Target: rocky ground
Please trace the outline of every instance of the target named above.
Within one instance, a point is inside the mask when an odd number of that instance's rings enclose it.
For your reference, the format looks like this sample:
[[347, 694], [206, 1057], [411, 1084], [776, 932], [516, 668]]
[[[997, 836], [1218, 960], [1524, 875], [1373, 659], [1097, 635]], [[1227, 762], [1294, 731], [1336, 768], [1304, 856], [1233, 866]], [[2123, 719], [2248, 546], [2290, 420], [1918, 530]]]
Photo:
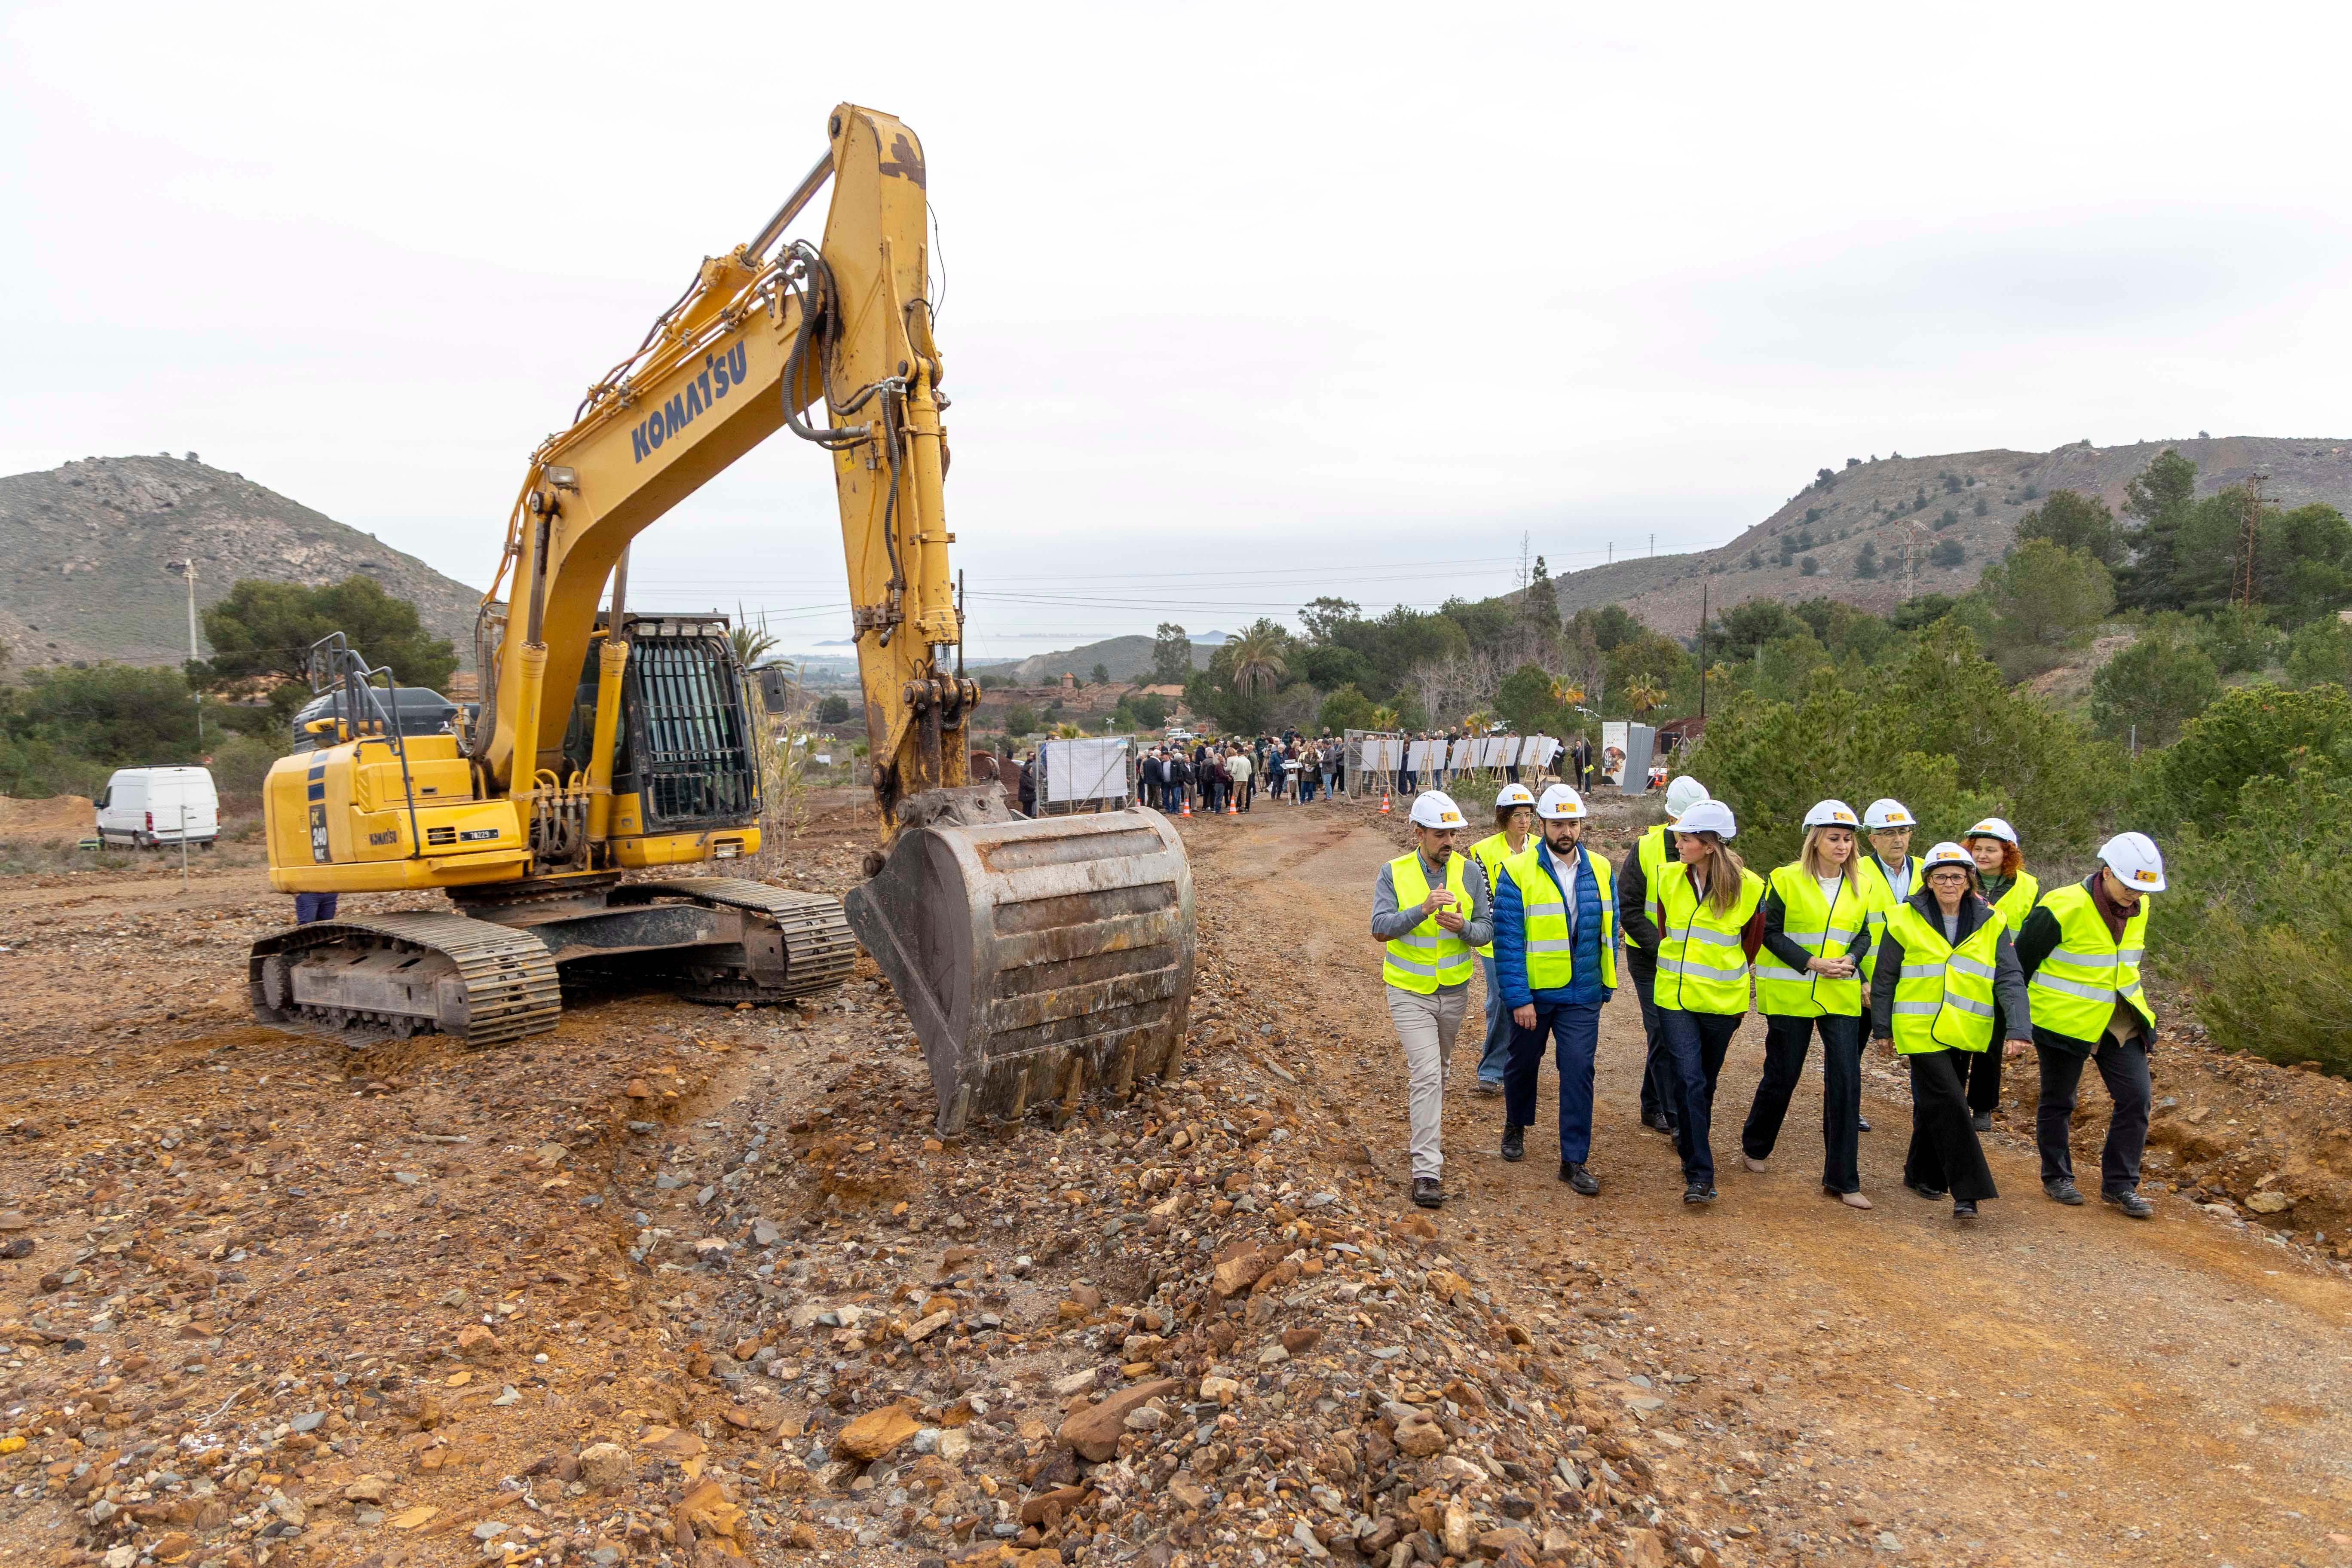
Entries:
[[[656, 994], [575, 996], [555, 1034], [484, 1053], [425, 1039], [355, 1055], [243, 1023], [244, 946], [286, 916], [250, 869], [208, 868], [183, 898], [174, 879], [31, 879], [0, 888], [0, 1562], [199, 1564], [780, 1561], [1192, 1563], [1722, 1564], [1889, 1554], [1994, 1564], [2113, 1556], [2106, 1533], [2036, 1545], [2021, 1518], [1951, 1518], [1946, 1415], [1978, 1398], [1987, 1369], [1939, 1369], [1948, 1398], [1906, 1360], [1914, 1332], [1842, 1257], [1779, 1225], [1686, 1235], [1679, 1213], [1634, 1205], [1626, 1133], [1607, 1145], [1608, 1207], [1558, 1208], [1539, 1152], [1507, 1170], [1475, 1147], [1487, 1103], [1462, 1095], [1453, 1207], [1433, 1217], [1402, 1204], [1392, 1050], [1359, 1004], [1374, 950], [1336, 915], [1387, 849], [1380, 828], [1344, 805], [1189, 824], [1203, 915], [1192, 1038], [1181, 1073], [942, 1144], [911, 1028], [868, 965], [837, 995], [777, 1011], [710, 1011]], [[2336, 1084], [2230, 1065], [2174, 1110], [2280, 1144], [2340, 1113]], [[1989, 1445], [2032, 1431], [2029, 1449], [1967, 1460], [2021, 1500], [2083, 1483], [2045, 1434], [2092, 1426], [2045, 1403], [2027, 1416], [1967, 1415]], [[2334, 1501], [2273, 1470], [2281, 1531], [2251, 1534], [2281, 1561], [2333, 1561]], [[846, 887], [866, 840], [846, 811], [803, 836], [797, 885]], [[2286, 1358], [2326, 1362], [2341, 1346], [2266, 1302], [2260, 1327]], [[2271, 1231], [2274, 1267], [2346, 1306], [2312, 1249]], [[2164, 1332], [2239, 1357], [2227, 1318], [2163, 1317]], [[2032, 1262], [1976, 1258], [1994, 1295], [2028, 1303]], [[1912, 1233], [1887, 1231], [1881, 1263], [1941, 1289]], [[2234, 1518], [2232, 1457], [2208, 1441], [2213, 1529]], [[2281, 1395], [2247, 1420], [2333, 1430]], [[2129, 1552], [2191, 1562], [2215, 1554], [2154, 1536]], [[2122, 1383], [2082, 1393], [2180, 1419]], [[2332, 1365], [2297, 1400], [2333, 1401]]]

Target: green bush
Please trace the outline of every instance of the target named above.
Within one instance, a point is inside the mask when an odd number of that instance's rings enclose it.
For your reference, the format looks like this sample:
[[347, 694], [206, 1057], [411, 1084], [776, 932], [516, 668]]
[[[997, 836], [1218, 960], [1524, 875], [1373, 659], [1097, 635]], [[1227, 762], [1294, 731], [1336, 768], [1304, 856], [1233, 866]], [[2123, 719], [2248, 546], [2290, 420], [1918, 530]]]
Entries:
[[2282, 640], [2277, 631], [2268, 624], [2263, 610], [2233, 605], [2213, 614], [2200, 630], [2200, 640], [2220, 675], [2226, 676], [2262, 668], [2274, 655]]
[[2352, 1075], [2352, 783], [2341, 771], [2307, 759], [2287, 779], [2258, 778], [2242, 786], [2221, 832], [2187, 828], [2167, 848], [2168, 892], [2151, 897], [2149, 957], [2158, 973], [2183, 986], [2214, 1040], [2226, 1048], [2246, 1049], [2284, 1065], [2315, 1060], [2337, 1076]]
[[2290, 637], [2284, 659], [2288, 685], [2301, 689], [2326, 683], [2352, 688], [2352, 627], [2332, 616], [2307, 623]]
[[2135, 739], [2143, 749], [2168, 745], [2220, 693], [2221, 686], [2214, 662], [2179, 617], [2158, 617], [2132, 644], [2095, 672], [2092, 686], [2092, 721], [2102, 733], [2114, 740]]
[[217, 789], [224, 794], [258, 794], [273, 763], [287, 753], [284, 748], [258, 736], [233, 735], [214, 748], [210, 766]]
[[2184, 729], [2179, 742], [2142, 774], [2143, 791], [2137, 815], [2161, 826], [2193, 826], [2210, 835], [2222, 832], [2250, 781], [2268, 780], [2273, 788], [2305, 765], [2339, 776], [2352, 776], [2352, 700], [2342, 687], [2327, 685], [2295, 692], [2266, 683], [2227, 691]]

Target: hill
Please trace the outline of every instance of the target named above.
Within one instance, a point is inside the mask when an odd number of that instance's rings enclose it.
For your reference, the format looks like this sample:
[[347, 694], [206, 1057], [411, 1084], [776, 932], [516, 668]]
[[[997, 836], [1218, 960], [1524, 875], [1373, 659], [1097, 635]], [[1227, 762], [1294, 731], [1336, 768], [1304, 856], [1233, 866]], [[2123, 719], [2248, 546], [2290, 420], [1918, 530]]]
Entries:
[[[2318, 500], [2352, 514], [2352, 440], [2242, 437], [2147, 442], [2102, 448], [2080, 442], [2045, 453], [1997, 449], [1910, 458], [1892, 457], [1838, 469], [1827, 486], [1810, 484], [1768, 517], [1715, 550], [1632, 560], [1556, 577], [1561, 613], [1619, 603], [1659, 630], [1686, 637], [1696, 631], [1705, 587], [1712, 612], [1755, 596], [1794, 602], [1822, 595], [1885, 613], [1915, 592], [1958, 594], [1974, 585], [1982, 569], [2013, 542], [2018, 519], [2055, 489], [2099, 494], [2120, 514], [2126, 484], [2168, 447], [2199, 464], [2200, 495], [2262, 475], [2264, 496], [2291, 507]], [[1880, 571], [1870, 578], [1855, 574], [1865, 544], [1875, 544]], [[1916, 580], [1906, 570], [1906, 550], [1916, 561]], [[1816, 563], [1814, 575], [1802, 572], [1807, 555]], [[1956, 563], [1947, 541], [1959, 546]], [[1947, 564], [1933, 560], [1941, 545]]]
[[[1148, 636], [1126, 636], [1090, 644], [1073, 649], [1039, 654], [1019, 660], [984, 667], [993, 673], [1005, 675], [1018, 685], [1034, 686], [1056, 679], [1065, 672], [1088, 679], [1095, 666], [1102, 663], [1113, 681], [1130, 681], [1151, 671], [1153, 638]], [[1225, 634], [1213, 632], [1191, 638], [1193, 668], [1205, 668], [1218, 647], [1227, 639]]]
[[457, 646], [464, 664], [471, 664], [473, 622], [480, 594], [358, 531], [233, 473], [208, 467], [187, 457], [93, 458], [48, 471], [0, 477], [0, 637], [10, 646], [12, 668], [106, 659], [142, 665], [176, 665], [187, 658], [186, 585], [166, 563], [194, 555], [199, 609], [221, 597], [242, 577], [322, 585], [360, 573], [415, 605], [425, 625]]

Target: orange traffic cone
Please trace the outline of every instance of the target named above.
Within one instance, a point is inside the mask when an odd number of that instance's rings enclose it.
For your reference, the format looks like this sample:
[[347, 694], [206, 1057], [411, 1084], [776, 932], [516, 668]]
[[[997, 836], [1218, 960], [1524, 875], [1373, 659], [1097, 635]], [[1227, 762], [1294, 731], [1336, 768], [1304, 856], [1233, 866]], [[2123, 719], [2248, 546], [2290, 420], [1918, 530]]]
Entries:
[[1191, 808], [1189, 792], [1182, 796], [1180, 815], [1183, 817], [1190, 817], [1193, 815]]
[[1228, 791], [1228, 805], [1224, 815], [1239, 815], [1235, 794]]
[[1388, 793], [1384, 790], [1380, 813], [1383, 815], [1392, 814], [1390, 796]]

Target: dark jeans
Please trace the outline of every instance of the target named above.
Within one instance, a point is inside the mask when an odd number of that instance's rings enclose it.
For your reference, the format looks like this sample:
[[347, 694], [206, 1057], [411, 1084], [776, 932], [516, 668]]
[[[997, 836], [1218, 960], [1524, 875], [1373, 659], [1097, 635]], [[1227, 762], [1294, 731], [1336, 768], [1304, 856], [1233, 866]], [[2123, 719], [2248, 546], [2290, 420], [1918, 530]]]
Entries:
[[2005, 1017], [1996, 1003], [1992, 1044], [1982, 1053], [1962, 1053], [1968, 1058], [1960, 1069], [1969, 1111], [1989, 1116], [1999, 1109], [2004, 1049], [2008, 1037]]
[[2137, 1191], [2149, 1117], [2152, 1086], [2145, 1045], [2137, 1040], [2121, 1045], [2107, 1037], [2091, 1059], [2065, 1050], [2036, 1046], [2042, 1073], [2037, 1130], [2043, 1183], [2074, 1178], [2070, 1147], [2071, 1122], [2085, 1060], [2095, 1060], [2114, 1106], [2102, 1156], [2101, 1191], [2109, 1195]]
[[1914, 1131], [1905, 1166], [1906, 1184], [1936, 1191], [1948, 1191], [1955, 1200], [1982, 1200], [1999, 1196], [1994, 1181], [1970, 1122], [1957, 1058], [1968, 1053], [1943, 1050], [1907, 1054], [1914, 1092]]
[[1640, 1112], [1645, 1124], [1661, 1116], [1671, 1122], [1675, 1116], [1670, 1068], [1667, 1061], [1663, 1017], [1654, 999], [1654, 973], [1633, 968], [1629, 960], [1633, 981], [1643, 1018], [1645, 1045], [1644, 1068], [1640, 1100]]
[[1534, 1028], [1519, 1028], [1514, 1022], [1505, 1086], [1507, 1123], [1521, 1127], [1531, 1126], [1537, 1105], [1539, 1073], [1548, 1037], [1551, 1041], [1560, 1081], [1558, 1109], [1560, 1160], [1582, 1163], [1590, 1155], [1595, 1064], [1601, 1010], [1599, 1004], [1538, 1003], [1535, 1005], [1537, 1022]]
[[1843, 1194], [1858, 1191], [1858, 1125], [1861, 1087], [1862, 1017], [1832, 1015], [1817, 1017], [1773, 1016], [1768, 1016], [1764, 1070], [1742, 1132], [1742, 1149], [1748, 1157], [1761, 1161], [1772, 1153], [1794, 1090], [1800, 1083], [1812, 1035], [1818, 1028], [1825, 1058], [1822, 1106], [1823, 1186]]
[[336, 917], [339, 895], [333, 892], [316, 893], [305, 892], [296, 894], [297, 916], [298, 923], [304, 924], [332, 920]]
[[1297, 776], [1298, 804], [1306, 804], [1313, 799], [1317, 785], [1317, 774], [1309, 771], [1302, 771]]
[[1251, 778], [1242, 781], [1239, 786], [1240, 794], [1240, 809], [1244, 812], [1250, 811], [1254, 799], [1255, 785], [1255, 780], [1254, 774]]
[[1677, 1139], [1685, 1181], [1712, 1184], [1715, 1170], [1710, 1141], [1712, 1106], [1718, 1077], [1730, 1042], [1745, 1015], [1694, 1013], [1679, 1009], [1660, 1010], [1665, 1039], [1665, 1064], [1669, 1076], [1669, 1113], [1677, 1122]]

